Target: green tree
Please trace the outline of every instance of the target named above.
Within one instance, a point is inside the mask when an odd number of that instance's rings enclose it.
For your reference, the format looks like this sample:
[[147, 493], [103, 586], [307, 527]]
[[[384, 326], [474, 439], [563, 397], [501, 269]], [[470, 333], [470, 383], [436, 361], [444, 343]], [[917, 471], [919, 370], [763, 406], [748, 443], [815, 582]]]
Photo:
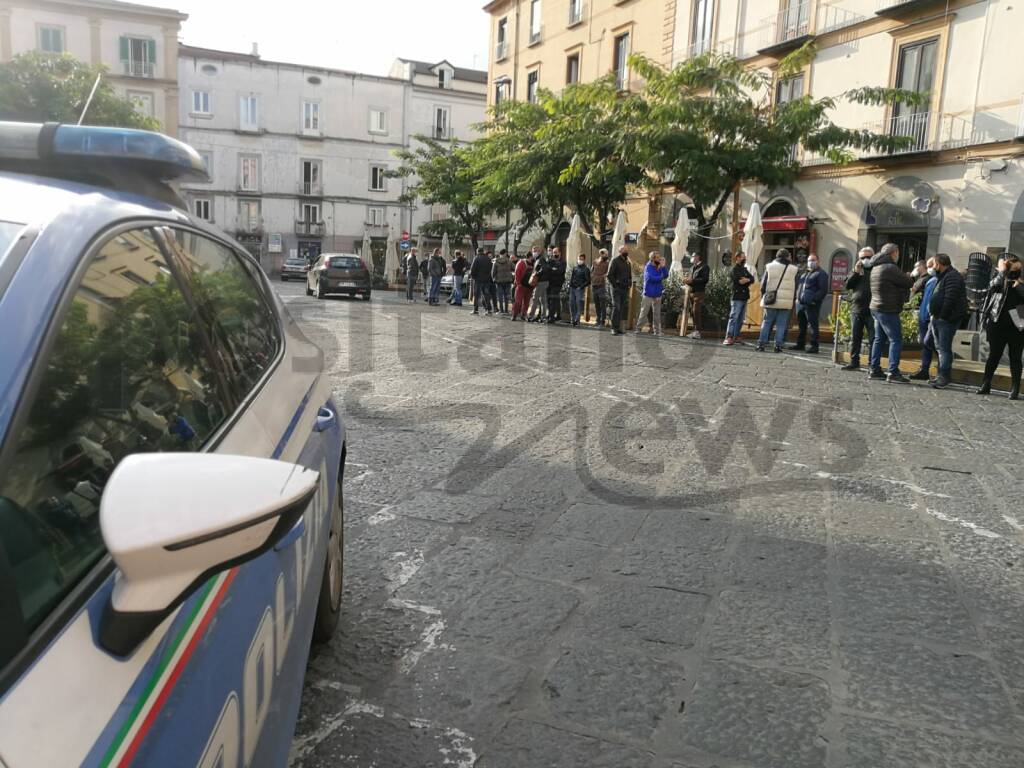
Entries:
[[420, 144], [413, 149], [397, 150], [394, 154], [402, 163], [400, 167], [388, 173], [388, 177], [412, 180], [401, 197], [402, 202], [413, 202], [418, 199], [429, 205], [447, 205], [449, 218], [426, 223], [421, 228], [426, 235], [440, 236], [446, 233], [454, 240], [470, 240], [474, 252], [478, 245], [478, 233], [483, 229], [490, 211], [474, 191], [475, 178], [471, 158], [473, 145], [448, 146], [428, 137], [418, 135], [413, 137]]
[[840, 164], [851, 161], [856, 150], [887, 152], [906, 146], [912, 139], [837, 126], [830, 117], [840, 100], [868, 105], [917, 104], [923, 100], [920, 94], [890, 88], [866, 87], [847, 91], [835, 97], [814, 98], [808, 95], [780, 104], [773, 99], [775, 82], [798, 74], [816, 55], [810, 43], [781, 60], [777, 73], [750, 69], [732, 56], [711, 52], [689, 59], [669, 71], [640, 55], [631, 56], [630, 66], [647, 84], [634, 106], [632, 130], [619, 134], [621, 155], [640, 158], [656, 182], [671, 181], [691, 198], [696, 208], [697, 233], [707, 234], [718, 219], [737, 183], [756, 182], [769, 187], [790, 184], [802, 169], [792, 149], [798, 145]]
[[[68, 123], [77, 123], [98, 75], [105, 73], [105, 68], [86, 64], [70, 56], [28, 52], [0, 65], [0, 120], [35, 122], [54, 121]], [[136, 111], [131, 101], [118, 95], [105, 80], [101, 80], [83, 120], [83, 124], [161, 130], [160, 122]]]

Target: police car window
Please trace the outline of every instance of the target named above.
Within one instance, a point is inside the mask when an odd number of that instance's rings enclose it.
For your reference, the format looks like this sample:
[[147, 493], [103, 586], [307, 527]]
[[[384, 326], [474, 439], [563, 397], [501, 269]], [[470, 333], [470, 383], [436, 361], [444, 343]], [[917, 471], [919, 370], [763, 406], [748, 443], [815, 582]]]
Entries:
[[141, 229], [113, 236], [96, 254], [76, 291], [43, 371], [27, 418], [15, 438], [14, 453], [0, 480], [0, 591], [9, 592], [12, 581], [17, 598], [0, 620], [9, 641], [0, 644], [0, 665], [5, 664], [54, 606], [104, 554], [98, 515], [100, 496], [113, 468], [128, 453], [198, 450], [234, 408], [234, 400], [222, 382], [208, 335], [186, 299], [151, 230]]
[[261, 283], [256, 277], [250, 264], [242, 260], [230, 249], [200, 234], [183, 230], [172, 230], [170, 242], [189, 286], [206, 317], [221, 353], [222, 362], [235, 395], [241, 399], [254, 389], [277, 355], [281, 342], [279, 327]]

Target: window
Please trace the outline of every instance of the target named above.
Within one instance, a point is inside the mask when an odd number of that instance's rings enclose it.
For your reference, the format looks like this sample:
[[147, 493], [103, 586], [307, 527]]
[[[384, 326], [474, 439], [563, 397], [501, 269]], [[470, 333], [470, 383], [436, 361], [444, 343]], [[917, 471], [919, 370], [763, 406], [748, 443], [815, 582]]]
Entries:
[[450, 123], [450, 111], [449, 107], [440, 106], [435, 108], [433, 131], [434, 138], [439, 139], [446, 140], [451, 138]]
[[223, 366], [228, 394], [236, 405], [241, 403], [257, 386], [276, 358], [281, 346], [280, 328], [268, 297], [254, 267], [241, 259], [230, 249], [202, 235], [182, 230], [173, 230], [169, 242], [192, 296], [202, 297], [199, 310]]
[[124, 74], [136, 77], [155, 77], [156, 45], [155, 40], [126, 36], [122, 36], [119, 41], [120, 57]]
[[320, 134], [320, 103], [315, 101], [304, 101], [302, 111], [302, 124], [304, 133], [313, 134]]
[[450, 89], [451, 87], [452, 71], [442, 67], [438, 72], [438, 87], [442, 89]]
[[710, 50], [712, 43], [714, 16], [714, 0], [695, 0], [692, 35], [691, 36], [691, 55], [700, 55]]
[[615, 76], [616, 87], [621, 90], [625, 90], [628, 86], [629, 76], [627, 63], [630, 49], [630, 37], [629, 33], [624, 33], [614, 38], [614, 46], [613, 69]]
[[380, 165], [371, 165], [370, 170], [370, 191], [386, 191], [386, 166]]
[[568, 23], [569, 26], [573, 26], [582, 22], [583, 18], [583, 4], [582, 0], [570, 0], [569, 4]]
[[[222, 373], [223, 361], [210, 357], [216, 352], [203, 343], [203, 318], [183, 296], [178, 269], [171, 269], [151, 230], [139, 229], [120, 234], [103, 245], [71, 299], [22, 427], [10, 436], [12, 455], [0, 482], [0, 558], [5, 554], [6, 567], [0, 571], [0, 593], [11, 598], [3, 617], [0, 667], [10, 661], [48, 614], [105, 554], [99, 523], [99, 500], [111, 473], [120, 460], [130, 453], [199, 450], [241, 402]], [[133, 274], [138, 280], [121, 279], [117, 272]]]
[[256, 155], [240, 155], [239, 182], [239, 189], [243, 191], [254, 192], [260, 191], [260, 158]]
[[208, 150], [198, 150], [198, 153], [209, 176], [212, 182], [213, 174], [213, 169], [212, 152]]
[[303, 160], [301, 164], [302, 182], [301, 194], [313, 196], [318, 196], [322, 194], [322, 184], [321, 180], [322, 162], [319, 160]]
[[[933, 38], [902, 46], [899, 51], [896, 87], [908, 90], [932, 94], [936, 72], [938, 40]], [[908, 151], [917, 151], [925, 148], [929, 139], [929, 117], [930, 103], [911, 105], [900, 103], [894, 106], [889, 134], [910, 137], [915, 141]]]
[[535, 44], [540, 42], [542, 36], [541, 13], [541, 0], [531, 0], [530, 5], [530, 45]]
[[536, 103], [537, 101], [539, 81], [539, 70], [533, 70], [527, 74], [527, 83], [526, 98], [529, 103]]
[[65, 33], [64, 28], [59, 26], [41, 25], [38, 28], [38, 42], [37, 47], [40, 52], [58, 54], [64, 53], [65, 49], [65, 42], [64, 44]]
[[566, 74], [566, 84], [569, 85], [579, 83], [580, 77], [580, 55], [578, 52], [567, 57]]
[[259, 129], [259, 96], [252, 94], [248, 95], [244, 95], [240, 97], [240, 130], [255, 131]]
[[385, 208], [372, 206], [368, 208], [368, 222], [371, 227], [383, 227], [385, 223]]
[[301, 211], [302, 221], [309, 223], [317, 223], [321, 221], [320, 212], [320, 204], [304, 203], [301, 207]]
[[370, 118], [369, 129], [370, 133], [386, 135], [388, 132], [388, 112], [384, 110], [370, 108]]
[[495, 104], [499, 104], [509, 98], [510, 84], [509, 80], [506, 79], [495, 82]]
[[776, 87], [776, 104], [783, 104], [801, 98], [803, 94], [804, 75], [801, 74], [779, 81]]
[[197, 90], [192, 92], [192, 113], [199, 115], [208, 115], [212, 114], [211, 105], [211, 99], [210, 92], [206, 91]]
[[154, 95], [150, 92], [128, 90], [126, 94], [133, 105], [135, 111], [148, 117], [154, 117]]
[[238, 229], [246, 233], [257, 233], [262, 229], [261, 208], [260, 200], [240, 200], [239, 204]]
[[508, 49], [507, 41], [508, 39], [508, 18], [504, 17], [498, 21], [496, 33], [496, 43], [495, 60], [500, 61], [507, 57]]
[[194, 200], [193, 210], [196, 217], [205, 221], [212, 221], [211, 212], [211, 204], [209, 199], [205, 198], [199, 198]]

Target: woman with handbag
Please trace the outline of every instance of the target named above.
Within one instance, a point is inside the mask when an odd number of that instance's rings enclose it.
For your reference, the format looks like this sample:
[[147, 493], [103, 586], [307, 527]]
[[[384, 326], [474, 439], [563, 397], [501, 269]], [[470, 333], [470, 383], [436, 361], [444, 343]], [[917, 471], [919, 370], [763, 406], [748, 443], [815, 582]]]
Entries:
[[796, 296], [796, 287], [798, 271], [792, 264], [788, 250], [783, 248], [778, 251], [775, 260], [768, 264], [761, 282], [762, 296], [760, 303], [765, 312], [756, 349], [760, 352], [764, 352], [774, 325], [775, 329], [774, 352], [782, 352], [790, 316]]
[[1005, 254], [998, 263], [997, 274], [991, 282], [983, 311], [983, 321], [989, 345], [989, 354], [986, 364], [983, 384], [977, 393], [988, 395], [991, 390], [991, 383], [1004, 351], [1008, 346], [1012, 385], [1009, 398], [1017, 401], [1020, 396], [1022, 373], [1024, 366], [1024, 274], [1021, 261], [1015, 254]]

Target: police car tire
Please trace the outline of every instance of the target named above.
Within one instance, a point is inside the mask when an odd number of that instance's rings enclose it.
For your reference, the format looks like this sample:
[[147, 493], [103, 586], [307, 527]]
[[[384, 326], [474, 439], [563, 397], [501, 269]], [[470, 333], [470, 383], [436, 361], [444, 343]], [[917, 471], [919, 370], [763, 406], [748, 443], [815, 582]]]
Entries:
[[[321, 583], [313, 632], [313, 642], [324, 643], [331, 639], [336, 630], [340, 615], [343, 590], [344, 536], [343, 509], [343, 492], [339, 482], [335, 505], [332, 513], [331, 530]], [[336, 595], [332, 597], [331, 580], [331, 565], [332, 555], [336, 555], [339, 581]], [[332, 547], [337, 547], [337, 552], [332, 552]]]

